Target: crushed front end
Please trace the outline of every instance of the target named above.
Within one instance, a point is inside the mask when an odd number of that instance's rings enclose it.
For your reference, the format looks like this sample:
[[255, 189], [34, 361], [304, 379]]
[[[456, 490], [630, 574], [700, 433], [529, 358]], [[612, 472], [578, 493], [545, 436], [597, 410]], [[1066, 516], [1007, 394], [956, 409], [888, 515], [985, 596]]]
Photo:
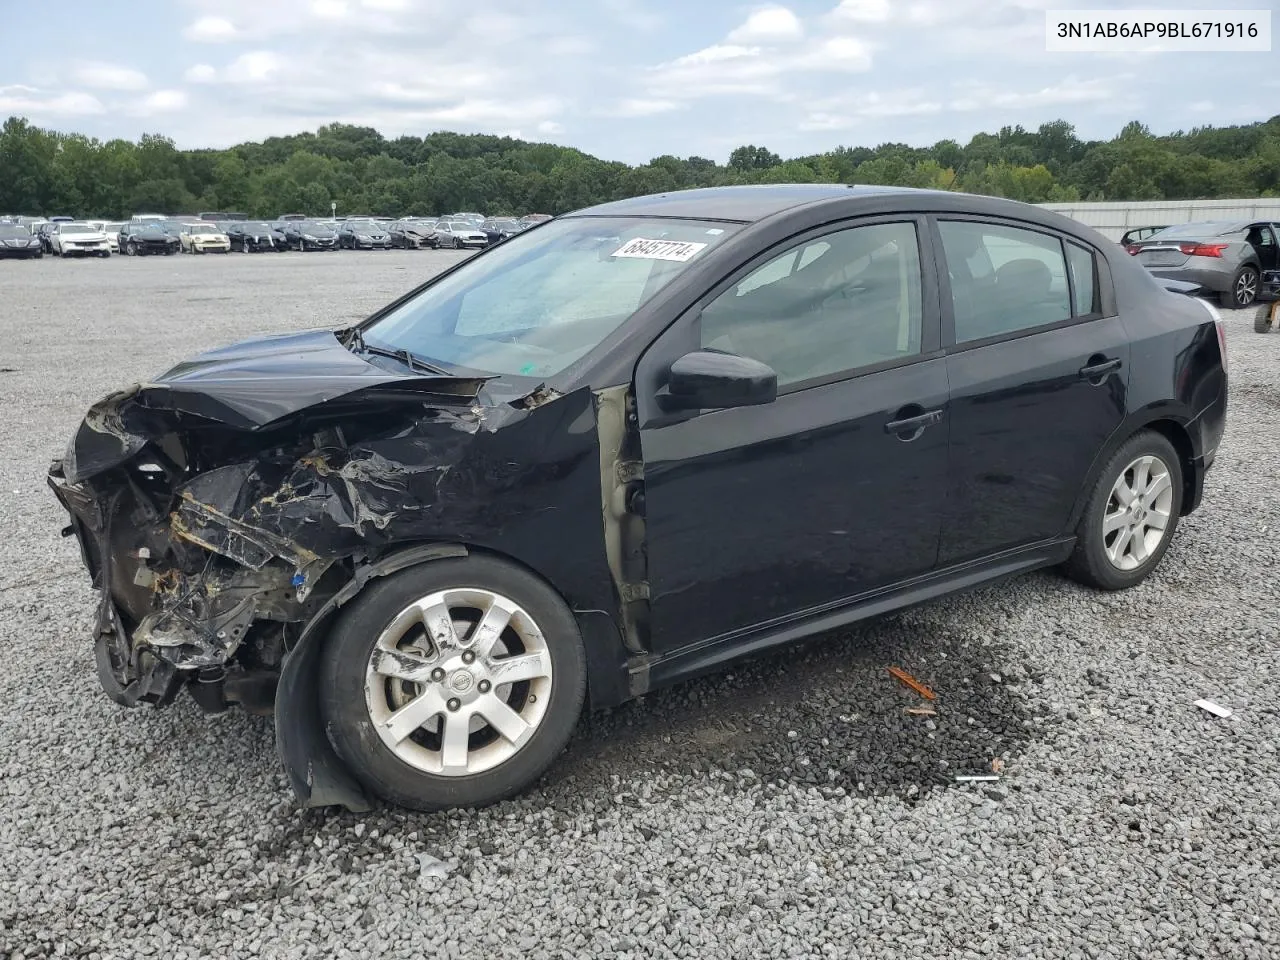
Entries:
[[[482, 381], [420, 378], [402, 388], [403, 377], [358, 378], [348, 387], [321, 380], [325, 401], [317, 404], [309, 386], [266, 406], [222, 365], [219, 380], [202, 377], [198, 384], [151, 383], [110, 395], [90, 409], [63, 458], [52, 463], [47, 482], [71, 517], [63, 536], [75, 536], [99, 599], [93, 630], [98, 677], [107, 693], [122, 705], [168, 704], [185, 684], [203, 708], [216, 713], [234, 702], [256, 713], [271, 713], [273, 693], [285, 655], [326, 600], [352, 578], [354, 567], [400, 533], [392, 519], [432, 504], [436, 485], [458, 458], [462, 439], [478, 431], [481, 419], [474, 397]], [[415, 463], [396, 462], [397, 451], [412, 451]]]

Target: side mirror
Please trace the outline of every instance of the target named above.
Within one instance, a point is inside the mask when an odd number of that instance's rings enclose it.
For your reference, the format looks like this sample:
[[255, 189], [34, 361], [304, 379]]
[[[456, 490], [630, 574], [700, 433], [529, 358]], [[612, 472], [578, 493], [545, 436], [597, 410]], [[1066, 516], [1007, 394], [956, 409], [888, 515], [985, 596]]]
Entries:
[[770, 403], [777, 397], [777, 374], [770, 366], [751, 358], [718, 351], [698, 350], [682, 356], [672, 364], [662, 404], [669, 409], [717, 409]]

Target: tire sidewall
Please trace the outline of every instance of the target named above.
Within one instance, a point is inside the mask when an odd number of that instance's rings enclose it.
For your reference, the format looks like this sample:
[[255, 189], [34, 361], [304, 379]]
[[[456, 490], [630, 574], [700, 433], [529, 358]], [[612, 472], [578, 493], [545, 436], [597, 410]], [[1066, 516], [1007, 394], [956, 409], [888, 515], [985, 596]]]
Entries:
[[[576, 621], [566, 605], [548, 585], [514, 565], [487, 556], [475, 555], [430, 561], [371, 583], [339, 617], [326, 639], [321, 659], [319, 700], [327, 734], [336, 751], [353, 773], [375, 793], [398, 805], [421, 810], [482, 806], [502, 800], [531, 786], [562, 751], [576, 725], [585, 695], [586, 677], [585, 655]], [[493, 769], [460, 778], [428, 775], [400, 759], [380, 738], [369, 715], [365, 696], [365, 677], [369, 657], [378, 636], [394, 616], [411, 603], [434, 592], [461, 586], [483, 587], [510, 598], [531, 614], [545, 637], [554, 672], [548, 708], [534, 735], [514, 756]]]
[[[1157, 568], [1176, 534], [1183, 500], [1185, 479], [1181, 460], [1172, 444], [1163, 436], [1152, 431], [1141, 431], [1125, 442], [1111, 457], [1099, 478], [1089, 504], [1081, 520], [1078, 534], [1086, 565], [1101, 587], [1112, 590], [1125, 589], [1143, 581]], [[1148, 455], [1157, 457], [1167, 466], [1173, 486], [1173, 496], [1170, 513], [1170, 521], [1160, 545], [1142, 565], [1131, 571], [1123, 571], [1115, 567], [1106, 555], [1102, 523], [1111, 492], [1121, 472], [1136, 459]]]

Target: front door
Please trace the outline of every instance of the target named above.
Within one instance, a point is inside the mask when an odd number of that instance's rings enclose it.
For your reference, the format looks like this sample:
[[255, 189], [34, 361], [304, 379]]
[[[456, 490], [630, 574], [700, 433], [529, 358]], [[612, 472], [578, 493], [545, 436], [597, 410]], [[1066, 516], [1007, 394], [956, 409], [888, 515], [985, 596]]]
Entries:
[[1128, 339], [1120, 319], [1102, 296], [1096, 252], [1081, 243], [1044, 231], [973, 220], [940, 220], [937, 227], [946, 262], [945, 276], [950, 293], [943, 300], [944, 332], [951, 397], [951, 451], [939, 564], [946, 566], [1069, 534], [1068, 521], [1094, 459], [1125, 418], [1129, 359]]
[[930, 571], [936, 562], [947, 457], [947, 387], [945, 361], [938, 350], [937, 285], [931, 262], [920, 253], [925, 221], [901, 220], [824, 229], [755, 258], [660, 338], [642, 360], [637, 383], [653, 382], [645, 365], [666, 364], [690, 349], [718, 350], [762, 360], [778, 373], [779, 395], [771, 404], [664, 415], [651, 398], [637, 393], [645, 474], [646, 536], [653, 648], [667, 650], [785, 619]]

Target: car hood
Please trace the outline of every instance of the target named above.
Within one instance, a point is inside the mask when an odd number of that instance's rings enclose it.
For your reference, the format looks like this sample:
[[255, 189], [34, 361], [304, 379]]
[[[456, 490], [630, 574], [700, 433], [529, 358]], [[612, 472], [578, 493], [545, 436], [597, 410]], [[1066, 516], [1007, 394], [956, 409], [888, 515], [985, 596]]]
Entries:
[[[152, 438], [172, 430], [175, 422], [201, 422], [247, 431], [264, 429], [304, 410], [348, 400], [370, 391], [428, 394], [462, 406], [473, 406], [487, 378], [392, 371], [348, 350], [335, 331], [324, 329], [256, 338], [202, 353], [173, 367], [155, 379], [109, 395], [91, 408], [69, 446], [63, 465], [68, 479], [76, 482], [107, 470], [134, 456]], [[528, 387], [512, 382], [492, 393], [491, 401], [519, 397]]]
[[104, 242], [108, 239], [106, 233], [101, 231], [76, 234], [66, 234], [61, 238], [71, 242]]

